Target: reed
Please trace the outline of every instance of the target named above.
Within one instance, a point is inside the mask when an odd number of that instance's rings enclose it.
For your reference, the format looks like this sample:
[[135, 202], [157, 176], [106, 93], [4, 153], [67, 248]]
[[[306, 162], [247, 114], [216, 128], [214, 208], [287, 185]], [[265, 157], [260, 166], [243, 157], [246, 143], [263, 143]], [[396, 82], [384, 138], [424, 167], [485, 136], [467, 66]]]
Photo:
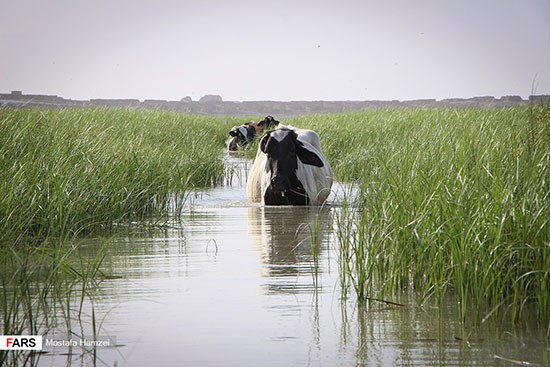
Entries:
[[[339, 180], [354, 182], [360, 187], [359, 208], [343, 208], [337, 235], [340, 245], [342, 268], [344, 272], [343, 286], [352, 283], [360, 298], [368, 295], [382, 298], [397, 290], [412, 288], [418, 291], [422, 299], [453, 294], [460, 303], [462, 320], [468, 318], [480, 322], [490, 315], [516, 319], [529, 317], [534, 306], [537, 320], [550, 328], [550, 109], [547, 105], [499, 109], [406, 109], [384, 110], [334, 115], [305, 116], [289, 119], [285, 123], [316, 130], [320, 134], [322, 147]], [[472, 316], [466, 311], [473, 308], [475, 312]]]
[[166, 112], [119, 109], [55, 109], [49, 110], [27, 109], [0, 109], [0, 244], [40, 242], [47, 238], [101, 229], [130, 220], [135, 220], [152, 215], [162, 215], [168, 212], [177, 213], [182, 210], [185, 194], [192, 188], [214, 185], [223, 181], [224, 169], [221, 152], [229, 127], [237, 123], [230, 118], [205, 117]]

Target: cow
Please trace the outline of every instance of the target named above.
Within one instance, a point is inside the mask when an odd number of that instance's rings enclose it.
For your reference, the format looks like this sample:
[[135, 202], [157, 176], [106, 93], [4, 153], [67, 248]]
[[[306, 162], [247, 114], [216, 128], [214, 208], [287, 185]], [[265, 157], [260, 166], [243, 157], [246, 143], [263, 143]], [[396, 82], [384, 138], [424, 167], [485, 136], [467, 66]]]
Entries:
[[250, 121], [243, 124], [248, 127], [251, 126], [255, 128], [255, 132], [257, 136], [261, 134], [261, 132], [266, 129], [264, 129], [257, 123], [253, 121]]
[[229, 136], [226, 142], [227, 149], [231, 151], [235, 151], [246, 146], [249, 142], [253, 140], [257, 134], [255, 126], [249, 123], [238, 126], [234, 126], [229, 132]]
[[313, 131], [280, 125], [277, 129], [269, 131], [261, 138], [255, 159], [247, 180], [247, 195], [250, 202], [266, 205], [322, 205], [327, 199], [330, 193], [333, 179], [333, 172], [327, 160], [321, 151], [318, 134]]
[[229, 133], [229, 137], [226, 141], [226, 145], [228, 150], [232, 151], [236, 151], [240, 148], [244, 148], [250, 141], [254, 140], [256, 136], [258, 136], [264, 131], [272, 128], [278, 125], [279, 121], [275, 120], [272, 116], [268, 115], [261, 121], [257, 123], [253, 121], [249, 121], [240, 126], [235, 126], [231, 129]]

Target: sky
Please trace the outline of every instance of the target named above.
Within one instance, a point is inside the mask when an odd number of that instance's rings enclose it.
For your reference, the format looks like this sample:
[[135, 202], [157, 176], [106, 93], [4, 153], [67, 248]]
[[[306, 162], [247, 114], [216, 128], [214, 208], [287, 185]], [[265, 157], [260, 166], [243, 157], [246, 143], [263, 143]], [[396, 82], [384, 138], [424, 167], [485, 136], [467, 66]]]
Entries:
[[217, 94], [230, 101], [273, 100], [395, 100], [461, 98], [490, 95], [497, 97], [508, 95], [550, 94], [550, 0], [434, 0], [400, 1], [341, 0], [335, 1], [269, 0], [0, 0], [0, 38], [2, 42], [0, 61], [0, 94], [20, 89], [25, 94], [51, 94], [73, 99], [120, 98], [178, 100], [188, 95], [195, 101], [206, 94]]

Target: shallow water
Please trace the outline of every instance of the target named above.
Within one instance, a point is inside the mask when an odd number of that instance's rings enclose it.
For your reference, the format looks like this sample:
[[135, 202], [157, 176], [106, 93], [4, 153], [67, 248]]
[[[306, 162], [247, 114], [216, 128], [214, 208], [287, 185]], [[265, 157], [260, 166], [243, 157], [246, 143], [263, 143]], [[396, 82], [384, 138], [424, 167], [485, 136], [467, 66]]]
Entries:
[[[342, 192], [351, 192], [350, 188], [336, 184], [328, 208], [264, 207], [248, 203], [244, 188], [249, 161], [229, 156], [227, 165], [234, 168], [235, 174], [225, 186], [194, 194], [184, 215], [154, 230], [149, 227], [110, 240], [108, 254], [103, 264], [103, 272], [119, 277], [104, 280], [90, 299], [86, 300], [83, 312], [86, 321], [76, 332], [80, 335], [91, 335], [91, 315], [93, 309], [101, 335], [117, 347], [98, 347], [94, 353], [75, 347], [45, 347], [46, 353], [40, 356], [40, 365], [197, 366], [304, 366], [489, 365], [506, 366], [515, 364], [500, 358], [547, 365], [550, 361], [548, 345], [535, 329], [515, 329], [501, 325], [486, 325], [478, 329], [465, 326], [458, 321], [456, 305], [450, 300], [439, 309], [428, 303], [420, 307], [411, 293], [396, 295], [394, 301], [402, 303], [407, 307], [391, 307], [378, 303], [358, 307], [351, 293], [349, 299], [343, 299], [340, 287], [337, 246], [333, 230]], [[93, 257], [105, 238], [80, 243], [84, 255]], [[57, 340], [64, 340], [63, 332], [47, 336]]]

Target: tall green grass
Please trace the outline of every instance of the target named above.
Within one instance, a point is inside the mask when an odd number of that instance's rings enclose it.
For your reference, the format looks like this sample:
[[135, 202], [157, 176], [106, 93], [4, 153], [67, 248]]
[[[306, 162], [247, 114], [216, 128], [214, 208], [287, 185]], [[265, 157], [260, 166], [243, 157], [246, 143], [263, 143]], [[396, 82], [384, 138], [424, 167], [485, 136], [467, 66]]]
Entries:
[[0, 113], [0, 245], [31, 240], [41, 241], [52, 236], [62, 236], [104, 227], [123, 221], [138, 219], [148, 215], [165, 213], [169, 209], [179, 212], [188, 189], [222, 183], [224, 173], [223, 160], [220, 153], [229, 128], [237, 122], [229, 118], [204, 117], [165, 112], [115, 109], [64, 109], [54, 110], [2, 109]]
[[[225, 172], [222, 151], [229, 127], [240, 123], [242, 118], [201, 117], [168, 112], [119, 109], [0, 109], [0, 328], [3, 335], [35, 334], [40, 335], [61, 327], [69, 337], [85, 333], [82, 321], [82, 306], [86, 301], [92, 304], [92, 334], [96, 335], [99, 327], [93, 306], [95, 285], [102, 279], [100, 267], [105, 251], [100, 251], [91, 259], [80, 256], [78, 246], [69, 246], [77, 237], [147, 218], [152, 215], [179, 214], [190, 189], [223, 183]], [[39, 355], [26, 352], [2, 352], [0, 356], [0, 365], [35, 365]]]
[[337, 180], [356, 182], [360, 188], [359, 207], [344, 208], [337, 234], [340, 244], [344, 286], [351, 283], [361, 299], [368, 296], [381, 298], [403, 288], [415, 288], [423, 299], [453, 294], [460, 303], [461, 317], [480, 322], [490, 315], [506, 316], [514, 320], [532, 315], [550, 329], [550, 108], [542, 106], [530, 108], [442, 110], [430, 109], [396, 109], [334, 115], [305, 116], [289, 119], [285, 123], [313, 129], [319, 133], [323, 150], [334, 169]]

